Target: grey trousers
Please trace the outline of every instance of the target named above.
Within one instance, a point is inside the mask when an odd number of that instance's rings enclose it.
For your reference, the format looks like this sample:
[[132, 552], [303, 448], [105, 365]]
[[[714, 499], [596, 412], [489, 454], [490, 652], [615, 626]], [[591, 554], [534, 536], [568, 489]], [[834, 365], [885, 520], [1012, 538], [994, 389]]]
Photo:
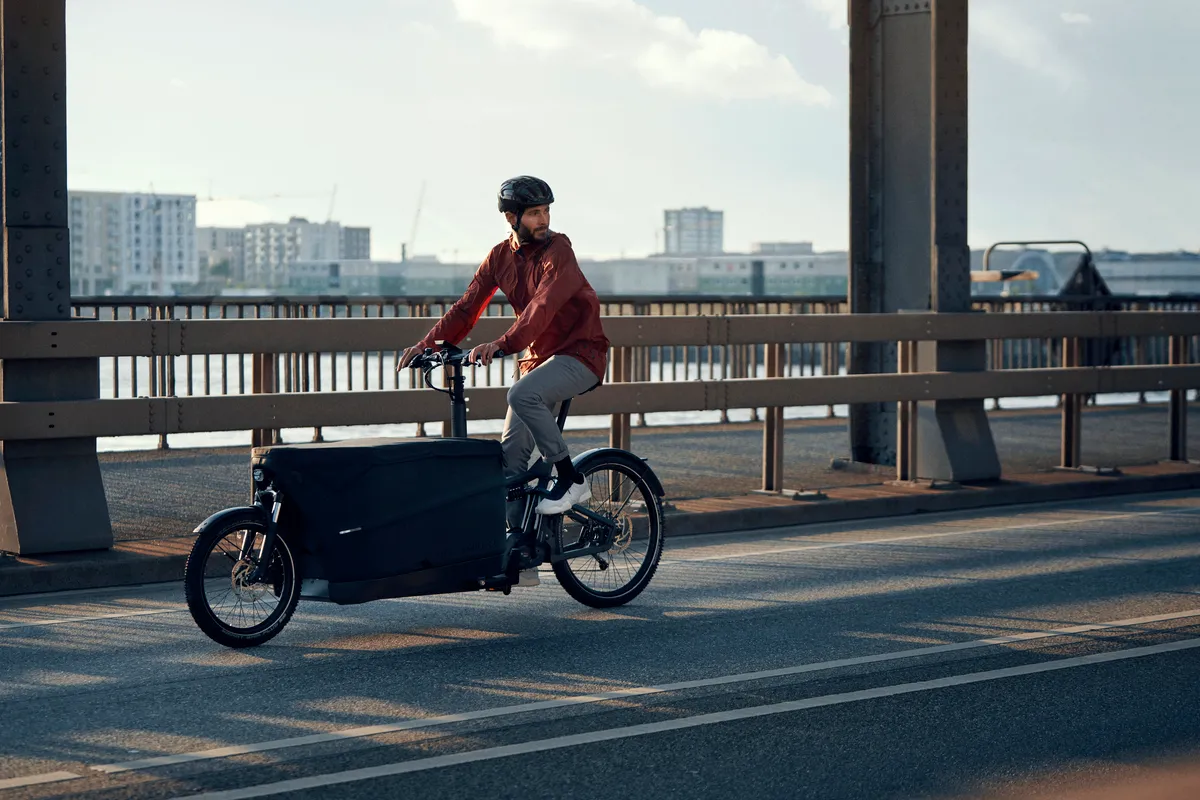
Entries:
[[[557, 426], [556, 411], [560, 403], [592, 388], [599, 380], [581, 361], [570, 356], [559, 355], [552, 357], [524, 376], [511, 387], [507, 396], [509, 407], [501, 439], [505, 477], [518, 475], [527, 469], [535, 445], [545, 461], [553, 463], [569, 456], [568, 448]], [[508, 503], [508, 523], [516, 528], [521, 522], [522, 503]]]

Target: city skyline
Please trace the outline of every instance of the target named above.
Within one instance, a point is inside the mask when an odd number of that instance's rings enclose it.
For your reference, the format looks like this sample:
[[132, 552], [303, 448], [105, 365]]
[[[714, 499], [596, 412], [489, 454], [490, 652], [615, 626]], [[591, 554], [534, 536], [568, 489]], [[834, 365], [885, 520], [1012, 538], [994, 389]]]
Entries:
[[[820, 249], [844, 249], [848, 235], [845, 0], [747, 0], [735, 9], [711, 0], [440, 0], [365, 0], [338, 9], [310, 0], [268, 0], [250, 5], [214, 0], [201, 10], [143, 0], [68, 0], [70, 188], [197, 194], [200, 225], [239, 225], [302, 216], [322, 221], [335, 200], [335, 215], [373, 229], [375, 258], [398, 258], [420, 209], [414, 252], [475, 261], [505, 233], [493, 199], [498, 181], [515, 173], [541, 174], [557, 191], [552, 225], [570, 236], [580, 254], [598, 257], [652, 253], [661, 248], [661, 209], [704, 205], [725, 211], [727, 249], [747, 249], [754, 240], [805, 239]], [[1194, 96], [1200, 58], [1188, 44], [1200, 31], [1200, 7], [1177, 0], [1132, 7], [1115, 1], [973, 0], [971, 7], [971, 245], [1013, 238], [1081, 237], [1096, 249], [1171, 250], [1200, 248], [1192, 220], [1200, 158], [1190, 143], [1200, 112], [1178, 98]], [[531, 138], [519, 124], [542, 107], [548, 119]]]

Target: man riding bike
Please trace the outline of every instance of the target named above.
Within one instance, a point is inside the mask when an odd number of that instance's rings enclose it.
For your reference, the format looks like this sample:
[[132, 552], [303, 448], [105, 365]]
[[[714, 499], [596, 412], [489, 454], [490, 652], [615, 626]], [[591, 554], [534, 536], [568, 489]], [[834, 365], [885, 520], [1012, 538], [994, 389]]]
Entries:
[[[508, 410], [501, 439], [505, 476], [512, 477], [526, 471], [535, 444], [546, 462], [555, 464], [556, 480], [548, 496], [539, 502], [536, 512], [546, 516], [559, 514], [590, 498], [589, 487], [575, 469], [556, 421], [553, 409], [562, 402], [596, 387], [604, 379], [609, 343], [602, 329], [597, 295], [580, 270], [569, 238], [549, 229], [550, 205], [555, 200], [548, 184], [532, 176], [520, 176], [504, 181], [498, 193], [498, 206], [513, 231], [487, 254], [462, 297], [450, 308], [422, 341], [404, 351], [396, 369], [405, 369], [417, 355], [443, 341], [457, 346], [475, 325], [498, 289], [517, 312], [517, 321], [498, 340], [477, 346], [469, 354], [470, 361], [489, 365], [497, 353], [516, 354], [528, 348], [528, 356], [519, 359], [520, 377], [507, 392]], [[508, 503], [508, 528], [520, 529], [521, 503]]]

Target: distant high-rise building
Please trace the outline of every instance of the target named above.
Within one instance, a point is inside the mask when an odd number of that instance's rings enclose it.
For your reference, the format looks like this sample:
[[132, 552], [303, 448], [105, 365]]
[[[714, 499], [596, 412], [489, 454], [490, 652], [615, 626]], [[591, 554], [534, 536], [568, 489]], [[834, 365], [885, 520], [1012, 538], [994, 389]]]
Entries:
[[222, 263], [228, 263], [230, 281], [237, 283], [244, 281], [245, 273], [244, 248], [244, 228], [201, 227], [196, 229], [196, 245], [199, 274], [208, 277], [212, 268]]
[[288, 284], [289, 268], [298, 261], [329, 261], [341, 258], [342, 247], [341, 226], [338, 222], [312, 223], [303, 218], [293, 217], [286, 223], [269, 223], [246, 226], [244, 233], [245, 281], [248, 285], [266, 288], [285, 288]]
[[71, 250], [72, 293], [81, 296], [100, 294], [110, 291], [120, 294], [174, 294], [193, 286], [199, 280], [195, 239], [196, 199], [194, 195], [173, 195], [137, 193], [70, 191], [68, 195]]
[[371, 231], [369, 227], [342, 227], [340, 234], [340, 247], [339, 258], [347, 260], [369, 260], [371, 256]]
[[668, 255], [715, 255], [723, 252], [723, 212], [710, 210], [706, 207], [669, 210], [664, 211], [664, 252]]

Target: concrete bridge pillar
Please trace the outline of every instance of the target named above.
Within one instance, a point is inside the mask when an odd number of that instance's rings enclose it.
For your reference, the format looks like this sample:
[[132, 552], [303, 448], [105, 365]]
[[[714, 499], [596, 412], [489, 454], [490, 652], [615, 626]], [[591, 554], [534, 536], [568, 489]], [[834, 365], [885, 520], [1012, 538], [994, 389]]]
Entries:
[[[67, 176], [65, 0], [0, 0], [0, 37], [4, 55], [0, 71], [0, 109], [3, 121], [0, 161], [2, 187], [4, 320], [71, 322]], [[93, 438], [80, 439], [29, 439], [0, 442], [0, 550], [25, 554], [108, 548], [114, 540]], [[96, 399], [99, 395], [98, 359], [51, 360], [11, 360], [0, 362], [0, 397], [4, 402]]]
[[[893, 313], [904, 311], [966, 312], [970, 310], [970, 256], [967, 238], [967, 42], [968, 0], [849, 0], [850, 46], [850, 179], [851, 183], [850, 302], [851, 313]], [[1000, 469], [982, 400], [919, 404], [915, 477], [948, 480], [981, 480], [999, 477]], [[896, 403], [854, 405], [850, 411], [851, 458], [860, 462], [895, 465], [898, 439]], [[985, 342], [922, 344], [916, 353], [917, 371], [986, 369]], [[853, 374], [897, 372], [897, 343], [852, 344], [848, 371]]]

